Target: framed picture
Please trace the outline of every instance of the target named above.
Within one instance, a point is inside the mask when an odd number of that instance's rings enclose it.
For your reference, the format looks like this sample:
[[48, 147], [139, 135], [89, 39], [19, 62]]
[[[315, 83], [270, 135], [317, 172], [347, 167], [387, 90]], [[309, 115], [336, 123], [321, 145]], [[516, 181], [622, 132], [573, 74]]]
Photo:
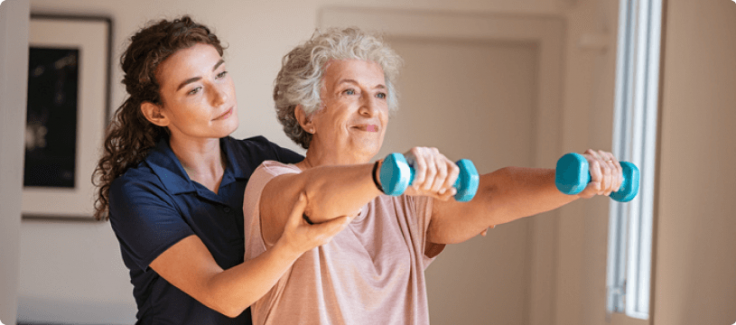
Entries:
[[22, 209], [24, 218], [68, 218], [93, 220], [93, 209], [95, 189], [91, 182], [91, 177], [101, 154], [101, 146], [104, 139], [104, 129], [109, 118], [111, 54], [111, 19], [103, 17], [84, 17], [32, 15], [29, 27], [29, 56], [27, 118], [25, 141], [24, 183]]

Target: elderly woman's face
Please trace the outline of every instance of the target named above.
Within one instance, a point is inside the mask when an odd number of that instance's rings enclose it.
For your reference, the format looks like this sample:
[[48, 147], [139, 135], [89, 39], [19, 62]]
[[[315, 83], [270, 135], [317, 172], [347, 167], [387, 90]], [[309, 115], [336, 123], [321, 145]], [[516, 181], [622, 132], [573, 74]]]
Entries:
[[387, 89], [382, 68], [379, 64], [372, 61], [354, 60], [331, 61], [325, 70], [321, 92], [321, 97], [324, 107], [313, 115], [311, 119], [314, 130], [314, 137], [310, 145], [315, 144], [321, 146], [326, 150], [335, 150], [341, 156], [349, 155], [352, 162], [367, 162], [380, 150], [388, 121]]

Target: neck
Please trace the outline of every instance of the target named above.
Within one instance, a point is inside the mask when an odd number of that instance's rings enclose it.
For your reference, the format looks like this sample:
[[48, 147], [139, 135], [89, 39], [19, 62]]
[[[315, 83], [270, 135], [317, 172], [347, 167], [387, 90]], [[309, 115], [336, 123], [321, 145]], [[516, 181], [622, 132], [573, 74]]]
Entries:
[[171, 137], [169, 143], [172, 150], [177, 157], [190, 178], [210, 188], [206, 184], [215, 182], [218, 183], [224, 173], [225, 165], [225, 160], [222, 156], [219, 139], [214, 138], [210, 139], [182, 140], [175, 137]]
[[333, 165], [347, 165], [368, 163], [372, 157], [364, 157], [360, 155], [351, 155], [351, 154], [335, 148], [334, 146], [327, 150], [313, 141], [305, 155], [305, 159], [301, 162], [296, 164], [300, 169], [304, 170], [315, 167]]

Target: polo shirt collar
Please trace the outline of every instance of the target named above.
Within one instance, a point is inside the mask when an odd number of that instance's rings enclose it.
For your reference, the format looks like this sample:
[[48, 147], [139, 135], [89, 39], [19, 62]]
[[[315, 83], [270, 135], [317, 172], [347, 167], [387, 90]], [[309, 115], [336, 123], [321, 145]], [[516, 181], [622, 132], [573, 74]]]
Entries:
[[238, 141], [227, 135], [227, 137], [221, 138], [220, 141], [221, 150], [223, 150], [227, 159], [227, 166], [226, 175], [228, 170], [232, 171], [232, 176], [236, 179], [248, 179], [253, 170], [244, 170], [242, 166], [242, 162], [238, 161], [236, 157], [235, 153], [239, 148], [235, 142]]
[[[179, 160], [170, 148], [168, 140], [164, 138], [157, 143], [156, 147], [152, 148], [145, 160], [145, 161], [158, 177], [169, 192], [175, 195], [178, 194], [192, 192], [198, 192], [194, 184], [189, 178]], [[249, 178], [242, 169], [235, 158], [233, 150], [235, 149], [232, 143], [232, 137], [220, 138], [220, 147], [225, 153], [227, 161], [227, 167], [225, 171], [220, 185], [221, 187], [230, 183], [237, 179]]]

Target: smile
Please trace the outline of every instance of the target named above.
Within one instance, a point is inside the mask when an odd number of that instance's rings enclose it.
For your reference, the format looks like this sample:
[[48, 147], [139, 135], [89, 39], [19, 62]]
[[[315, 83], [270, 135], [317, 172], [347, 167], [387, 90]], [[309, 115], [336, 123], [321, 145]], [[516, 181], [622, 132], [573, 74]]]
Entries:
[[231, 106], [231, 108], [226, 111], [226, 112], [219, 116], [213, 119], [214, 120], [220, 120], [225, 119], [231, 116], [233, 112], [233, 108]]
[[379, 129], [377, 125], [370, 124], [367, 124], [363, 125], [357, 125], [352, 128], [354, 128], [362, 131], [371, 132], [378, 132]]

